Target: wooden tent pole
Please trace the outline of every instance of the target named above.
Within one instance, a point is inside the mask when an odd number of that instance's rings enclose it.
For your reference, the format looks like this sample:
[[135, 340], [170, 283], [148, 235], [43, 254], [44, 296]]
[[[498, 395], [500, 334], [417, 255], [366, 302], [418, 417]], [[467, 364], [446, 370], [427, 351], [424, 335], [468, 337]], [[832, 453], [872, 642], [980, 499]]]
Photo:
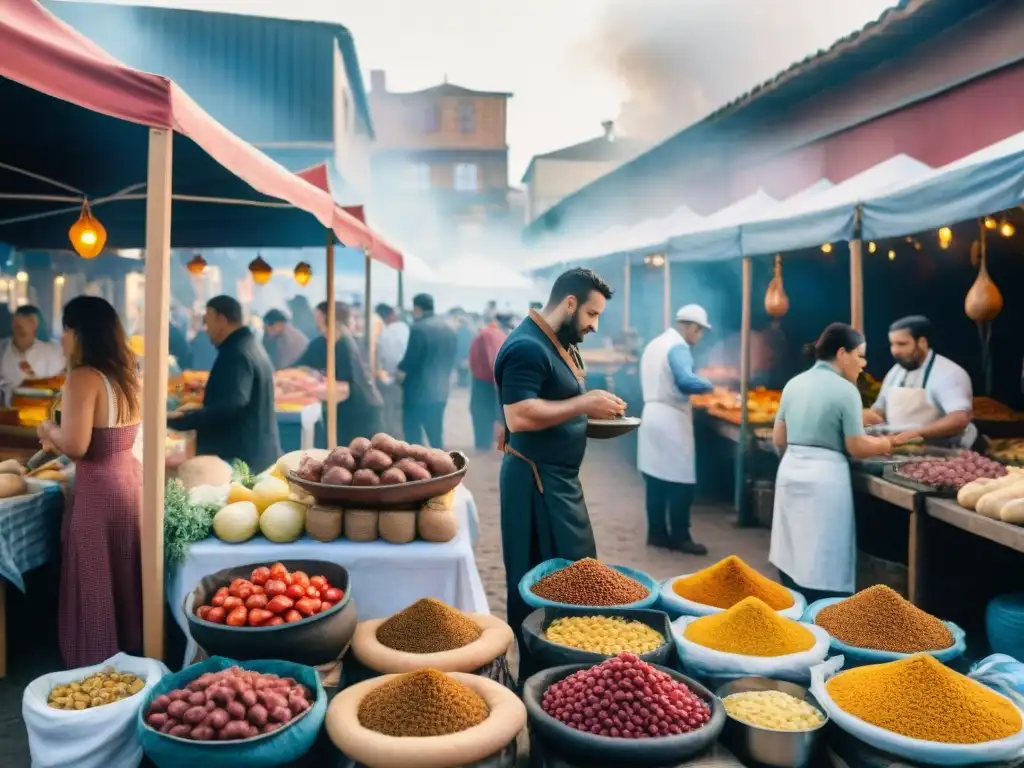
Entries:
[[742, 294], [740, 356], [740, 392], [741, 410], [739, 443], [737, 447], [734, 483], [734, 504], [738, 513], [738, 521], [741, 526], [750, 525], [745, 489], [746, 458], [749, 432], [749, 389], [751, 354], [751, 297], [752, 265], [750, 257], [744, 256], [742, 260]]
[[850, 241], [849, 247], [850, 255], [850, 293], [851, 325], [860, 332], [864, 333], [863, 277], [863, 241], [861, 235], [861, 210], [858, 205], [855, 216], [854, 230], [856, 234], [854, 239]]
[[335, 277], [335, 239], [333, 230], [327, 229], [326, 261], [327, 323], [327, 360], [326, 364], [327, 386], [326, 414], [327, 418], [327, 434], [328, 450], [337, 447], [337, 398], [335, 361], [337, 332], [336, 321]]
[[372, 319], [373, 315], [372, 302], [372, 259], [368, 249], [364, 253], [365, 277], [364, 294], [364, 323], [365, 345], [367, 357], [367, 362], [371, 371], [376, 371], [375, 356], [375, 345], [372, 330]]
[[404, 272], [401, 270], [397, 270], [397, 307], [400, 312], [404, 311]]
[[141, 527], [141, 563], [143, 595], [143, 632], [144, 652], [147, 657], [159, 660], [164, 659], [164, 514], [169, 338], [170, 268], [173, 131], [151, 128], [149, 136], [146, 221], [144, 341], [142, 422], [145, 426], [143, 433], [143, 485]]

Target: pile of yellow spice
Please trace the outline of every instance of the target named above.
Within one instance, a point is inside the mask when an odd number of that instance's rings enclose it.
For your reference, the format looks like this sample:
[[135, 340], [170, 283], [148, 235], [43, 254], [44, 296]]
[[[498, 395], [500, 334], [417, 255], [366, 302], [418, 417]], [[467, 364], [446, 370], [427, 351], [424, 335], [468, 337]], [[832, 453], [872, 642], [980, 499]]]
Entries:
[[708, 648], [726, 653], [762, 657], [776, 657], [810, 650], [816, 643], [815, 635], [806, 627], [797, 622], [781, 616], [756, 597], [749, 597], [723, 612], [694, 620], [686, 626], [683, 635], [689, 641]]
[[795, 600], [786, 588], [762, 575], [739, 558], [732, 555], [692, 575], [676, 579], [671, 586], [677, 595], [693, 602], [726, 610], [748, 597], [756, 597], [775, 611], [785, 610], [794, 606]]

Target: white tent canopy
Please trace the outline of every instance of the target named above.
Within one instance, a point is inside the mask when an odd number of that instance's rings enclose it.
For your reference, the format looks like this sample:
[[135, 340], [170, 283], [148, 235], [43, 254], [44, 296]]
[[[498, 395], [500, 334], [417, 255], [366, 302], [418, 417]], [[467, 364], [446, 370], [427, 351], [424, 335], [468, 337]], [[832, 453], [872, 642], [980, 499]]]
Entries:
[[738, 257], [742, 254], [740, 225], [754, 218], [767, 215], [779, 206], [780, 202], [759, 188], [755, 193], [732, 204], [693, 224], [669, 239], [671, 261], [719, 261]]
[[853, 239], [857, 206], [874, 195], [888, 192], [925, 177], [933, 169], [903, 153], [890, 158], [855, 175], [836, 185], [807, 194], [802, 193], [787, 200], [766, 215], [748, 219], [742, 226], [741, 253], [751, 255], [790, 251], [831, 242]]
[[704, 218], [692, 210], [689, 206], [683, 205], [662, 217], [648, 219], [628, 229], [625, 235], [622, 250], [638, 250], [663, 247], [667, 239], [675, 233], [691, 228], [699, 224]]
[[865, 202], [862, 221], [864, 237], [877, 239], [902, 236], [947, 225], [1015, 207], [1024, 203], [1024, 131], [935, 170], [913, 183]]

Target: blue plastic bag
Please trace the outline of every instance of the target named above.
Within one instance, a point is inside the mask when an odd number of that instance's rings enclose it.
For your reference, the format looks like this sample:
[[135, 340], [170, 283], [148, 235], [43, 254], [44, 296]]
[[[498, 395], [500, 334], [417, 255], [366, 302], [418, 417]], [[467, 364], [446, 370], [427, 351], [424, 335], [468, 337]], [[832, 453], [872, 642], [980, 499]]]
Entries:
[[[544, 562], [529, 571], [520, 581], [518, 587], [521, 598], [530, 606], [534, 608], [583, 608], [588, 607], [549, 601], [533, 593], [532, 588], [539, 581], [552, 573], [572, 565], [574, 561], [560, 558], [556, 558]], [[642, 600], [633, 603], [613, 606], [600, 606], [604, 608], [649, 608], [658, 600], [660, 584], [650, 576], [640, 571], [622, 565], [611, 565], [610, 567], [640, 583], [648, 589], [648, 596]]]
[[997, 653], [1004, 654], [1016, 659], [1024, 659], [1024, 593], [999, 595], [990, 601], [986, 608], [986, 630], [990, 647]]
[[[205, 661], [188, 667], [178, 673], [163, 677], [141, 704], [137, 721], [137, 734], [146, 756], [160, 768], [234, 768], [242, 765], [248, 768], [272, 768], [297, 760], [310, 750], [318, 737], [327, 709], [327, 697], [316, 671], [310, 667], [290, 662], [274, 660], [261, 660], [238, 662], [222, 657], [213, 657]], [[309, 688], [316, 696], [311, 708], [294, 723], [271, 733], [240, 741], [191, 741], [167, 736], [149, 727], [143, 720], [150, 704], [155, 697], [186, 686], [205, 673], [222, 671], [236, 665], [250, 671], [292, 678]]]
[[[847, 667], [883, 663], [909, 657], [916, 654], [869, 649], [851, 646], [832, 636], [831, 647], [834, 653], [845, 656]], [[955, 623], [946, 621], [944, 623], [953, 635], [954, 643], [950, 648], [934, 651], [923, 651], [944, 664], [948, 664], [963, 655], [966, 650], [965, 632]], [[807, 606], [802, 621], [813, 624], [818, 613], [824, 608], [847, 599], [841, 597], [818, 600]]]
[[983, 659], [971, 666], [968, 676], [1011, 699], [1019, 708], [1024, 709], [1024, 664], [1012, 657], [1004, 654], [993, 654]]

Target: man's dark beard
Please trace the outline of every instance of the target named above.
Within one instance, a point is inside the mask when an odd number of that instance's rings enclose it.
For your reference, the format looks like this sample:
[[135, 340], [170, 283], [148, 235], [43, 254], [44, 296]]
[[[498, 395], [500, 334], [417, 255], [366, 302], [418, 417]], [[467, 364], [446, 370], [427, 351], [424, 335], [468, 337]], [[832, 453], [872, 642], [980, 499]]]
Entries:
[[899, 365], [909, 372], [918, 370], [924, 362], [925, 356], [911, 360], [898, 360]]
[[564, 320], [560, 326], [556, 331], [556, 336], [563, 347], [567, 348], [570, 346], [579, 344], [583, 341], [583, 336], [578, 327], [575, 314]]

